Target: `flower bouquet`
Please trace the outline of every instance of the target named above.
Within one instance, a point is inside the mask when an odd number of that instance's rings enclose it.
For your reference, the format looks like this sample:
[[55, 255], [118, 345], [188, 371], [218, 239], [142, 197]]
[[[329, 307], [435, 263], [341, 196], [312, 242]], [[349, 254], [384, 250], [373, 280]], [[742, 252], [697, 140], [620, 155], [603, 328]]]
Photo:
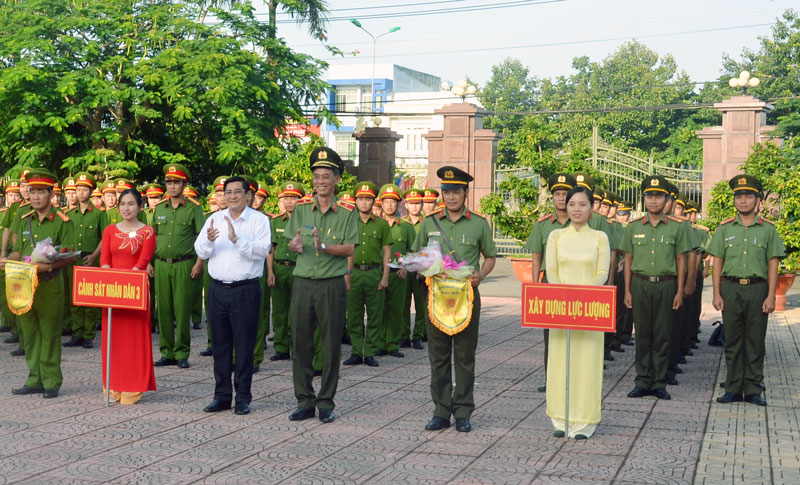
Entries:
[[417, 272], [426, 277], [431, 277], [439, 275], [445, 275], [450, 278], [461, 280], [466, 280], [471, 276], [473, 268], [464, 261], [457, 262], [448, 254], [442, 254], [438, 241], [432, 240], [427, 245], [418, 252], [412, 252], [403, 256], [399, 255], [395, 261], [389, 263], [389, 266], [393, 268], [404, 269], [410, 272]]
[[50, 237], [36, 243], [31, 255], [25, 257], [25, 262], [34, 264], [41, 263], [52, 263], [58, 261], [74, 258], [80, 255], [80, 251], [68, 251], [67, 249], [60, 246], [54, 246]]

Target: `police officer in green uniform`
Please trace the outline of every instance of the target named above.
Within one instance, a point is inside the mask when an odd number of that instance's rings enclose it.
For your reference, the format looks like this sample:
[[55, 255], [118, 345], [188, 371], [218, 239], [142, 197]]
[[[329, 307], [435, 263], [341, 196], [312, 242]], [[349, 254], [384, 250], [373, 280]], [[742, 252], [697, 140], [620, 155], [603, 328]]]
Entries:
[[692, 344], [689, 348], [696, 349], [699, 342], [698, 336], [701, 324], [700, 319], [702, 308], [702, 299], [703, 281], [709, 274], [709, 269], [706, 263], [706, 259], [711, 258], [706, 251], [711, 240], [710, 228], [697, 223], [699, 211], [699, 206], [692, 201], [687, 201], [687, 213], [690, 221], [695, 231], [696, 241], [698, 244], [697, 253], [698, 265], [695, 288], [696, 288], [692, 298], [691, 329]]
[[[78, 206], [67, 213], [72, 222], [75, 239], [73, 249], [81, 251], [81, 258], [77, 263], [83, 266], [99, 266], [99, 260], [103, 230], [106, 226], [106, 213], [97, 209], [91, 202], [90, 195], [96, 184], [95, 178], [87, 172], [79, 172], [75, 177], [76, 194], [78, 201]], [[94, 338], [96, 334], [96, 324], [100, 317], [100, 308], [80, 306], [72, 306], [72, 338], [63, 345], [67, 347], [77, 347], [92, 348]], [[65, 269], [71, 271], [71, 268]]]
[[[309, 203], [298, 204], [284, 231], [284, 237], [290, 239], [289, 249], [298, 254], [295, 268], [290, 313], [293, 353], [293, 383], [298, 406], [288, 419], [295, 421], [313, 418], [319, 408], [319, 420], [325, 423], [333, 421], [334, 398], [338, 384], [341, 342], [346, 315], [349, 280], [347, 259], [353, 255], [354, 246], [360, 243], [358, 214], [337, 202], [334, 192], [345, 166], [338, 154], [328, 147], [320, 147], [310, 153], [310, 163], [313, 174], [312, 183], [316, 194]], [[323, 366], [319, 394], [315, 393], [312, 385], [314, 349], [313, 333], [318, 327], [321, 335]]]
[[299, 200], [306, 193], [301, 183], [293, 181], [286, 181], [280, 187], [279, 199], [283, 200], [284, 213], [273, 216], [271, 221], [272, 239], [274, 243], [274, 250], [267, 259], [268, 284], [271, 288], [271, 293], [274, 301], [272, 319], [272, 325], [274, 333], [273, 345], [275, 352], [269, 359], [273, 361], [286, 360], [290, 358], [291, 341], [290, 336], [289, 313], [294, 277], [293, 273], [297, 259], [297, 253], [290, 251], [288, 246], [289, 240], [284, 237], [285, 230]]
[[625, 253], [625, 288], [624, 305], [633, 310], [633, 318], [636, 331], [635, 364], [636, 372], [635, 387], [627, 396], [633, 398], [653, 395], [660, 399], [671, 399], [665, 387], [669, 361], [669, 335], [676, 310], [683, 304], [683, 283], [686, 270], [684, 254], [691, 250], [691, 242], [686, 228], [679, 219], [664, 214], [669, 187], [667, 180], [660, 176], [649, 176], [641, 183], [647, 215], [629, 223], [625, 228], [621, 249]]
[[[574, 177], [565, 173], [555, 173], [548, 178], [548, 188], [552, 196], [555, 212], [541, 217], [537, 220], [526, 243], [525, 248], [532, 253], [532, 281], [537, 282], [547, 283], [545, 261], [545, 252], [549, 235], [553, 230], [563, 228], [571, 224], [566, 208], [566, 199], [569, 192], [577, 183]], [[544, 358], [545, 380], [546, 375], [549, 346], [549, 330], [544, 328]], [[538, 387], [539, 392], [546, 392], [546, 384]]]
[[422, 208], [423, 214], [427, 215], [437, 211], [438, 209], [438, 199], [440, 194], [437, 190], [430, 188], [426, 188], [423, 192], [422, 204]]
[[766, 400], [761, 396], [765, 350], [765, 340], [768, 316], [775, 308], [777, 278], [779, 259], [785, 256], [785, 248], [772, 222], [759, 216], [757, 210], [762, 197], [762, 184], [757, 178], [747, 175], [737, 175], [730, 180], [729, 184], [734, 194], [734, 204], [738, 215], [720, 223], [708, 247], [708, 251], [713, 257], [713, 307], [722, 312], [725, 338], [725, 356], [727, 372], [724, 395], [716, 399], [721, 403], [744, 401], [766, 407]]
[[[426, 299], [427, 287], [422, 279], [417, 278], [417, 272], [412, 272], [407, 275], [408, 288], [403, 309], [404, 326], [401, 347], [412, 347], [419, 350], [423, 349], [422, 341], [427, 340], [425, 329]], [[422, 205], [424, 190], [412, 187], [403, 193], [407, 214], [401, 219], [411, 225], [414, 230], [414, 239], [418, 233], [423, 218]], [[412, 295], [414, 300], [415, 318], [413, 329], [411, 325], [410, 311]]]
[[[13, 395], [21, 395], [42, 393], [45, 398], [57, 397], [63, 379], [61, 369], [61, 319], [63, 315], [64, 287], [62, 268], [75, 260], [71, 259], [37, 265], [39, 284], [34, 294], [32, 308], [18, 318], [24, 337], [26, 362], [30, 375], [23, 386], [12, 390]], [[51, 205], [52, 188], [56, 182], [56, 177], [49, 170], [36, 168], [27, 173], [26, 179], [30, 187], [31, 210], [24, 214], [15, 226], [16, 237], [13, 248], [7, 259], [20, 260], [25, 256], [30, 256], [36, 243], [50, 237], [53, 245], [67, 248], [73, 243], [73, 226], [65, 214]]]
[[188, 169], [181, 164], [166, 164], [164, 168], [168, 197], [156, 206], [154, 213], [154, 228], [156, 232], [156, 246], [153, 265], [148, 265], [148, 271], [155, 279], [161, 358], [154, 363], [155, 366], [177, 365], [181, 368], [189, 368], [188, 360], [190, 349], [190, 320], [194, 295], [193, 280], [201, 276], [203, 264], [194, 251], [194, 241], [205, 223], [200, 203], [190, 201], [182, 195], [190, 176]]
[[[342, 363], [346, 365], [355, 365], [363, 363], [376, 368], [379, 364], [375, 359], [378, 348], [383, 325], [385, 298], [384, 290], [389, 286], [389, 266], [391, 239], [391, 229], [386, 221], [374, 215], [373, 206], [378, 189], [376, 185], [368, 181], [357, 182], [355, 192], [356, 206], [359, 218], [360, 244], [355, 248], [353, 257], [349, 258], [349, 269], [352, 273], [350, 290], [347, 299], [347, 329], [350, 337], [352, 348], [350, 357]], [[364, 322], [364, 313], [366, 307], [367, 317], [366, 326]]]
[[[438, 241], [443, 251], [449, 251], [448, 244], [452, 247], [453, 254], [473, 267], [472, 285], [474, 289], [473, 309], [470, 323], [466, 329], [452, 336], [446, 334], [434, 326], [428, 317], [427, 327], [429, 358], [431, 366], [431, 393], [435, 408], [433, 417], [424, 428], [430, 432], [450, 427], [450, 417], [455, 416], [457, 432], [471, 432], [470, 417], [475, 407], [474, 398], [475, 354], [479, 331], [481, 301], [478, 286], [495, 267], [496, 250], [491, 230], [487, 221], [481, 216], [465, 207], [469, 183], [474, 178], [464, 171], [452, 166], [443, 166], [436, 172], [441, 181], [441, 189], [445, 208], [426, 217], [411, 249], [418, 250], [427, 245], [430, 240]], [[452, 381], [451, 359], [455, 367], [455, 388]], [[484, 256], [484, 262], [480, 266], [480, 255]]]
[[[6, 186], [6, 193], [8, 209], [3, 211], [0, 225], [3, 231], [2, 242], [2, 257], [6, 258], [13, 245], [13, 240], [16, 236], [11, 234], [12, 221], [18, 219], [22, 213], [29, 212], [29, 189], [23, 175], [31, 169], [24, 169], [21, 177], [17, 180], [10, 180]], [[5, 285], [5, 272], [0, 269], [0, 303], [2, 310], [3, 323], [7, 326], [12, 334], [2, 341], [9, 344], [18, 344], [17, 348], [11, 352], [11, 356], [20, 356], [24, 355], [23, 337], [18, 317], [11, 312], [7, 304]]]
[[[615, 343], [628, 346], [632, 346], [633, 319], [632, 310], [624, 305], [625, 286], [624, 273], [624, 253], [620, 252], [617, 259], [618, 262], [616, 270], [615, 281], [617, 288], [617, 309], [616, 324]], [[617, 222], [621, 227], [624, 234], [624, 229], [628, 224], [632, 208], [632, 204], [626, 201], [619, 201], [615, 218]]]
[[[385, 292], [383, 331], [379, 341], [379, 355], [386, 354], [396, 357], [405, 357], [400, 350], [400, 342], [408, 331], [408, 326], [404, 326], [403, 306], [406, 300], [409, 285], [406, 271], [390, 267], [389, 284]], [[394, 184], [386, 184], [381, 187], [378, 197], [382, 202], [383, 216], [390, 228], [391, 243], [389, 260], [408, 254], [416, 236], [416, 232], [412, 226], [399, 218], [397, 214], [402, 196], [399, 187]]]

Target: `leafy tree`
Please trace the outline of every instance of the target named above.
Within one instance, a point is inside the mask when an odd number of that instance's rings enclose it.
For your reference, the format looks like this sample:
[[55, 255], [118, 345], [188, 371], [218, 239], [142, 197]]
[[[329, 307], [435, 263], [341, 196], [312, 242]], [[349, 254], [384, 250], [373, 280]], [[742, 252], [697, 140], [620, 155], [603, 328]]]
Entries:
[[299, 24], [305, 23], [309, 32], [312, 36], [321, 40], [326, 40], [327, 12], [327, 2], [324, 0], [267, 0], [269, 32], [271, 39], [277, 38], [277, 16], [279, 8], [297, 20]]
[[[311, 103], [324, 93], [326, 84], [319, 78], [325, 64], [309, 56], [295, 53], [281, 40], [270, 38], [268, 27], [259, 22], [249, 1], [231, 1], [229, 11], [196, 3], [177, 4], [169, 0], [142, 0], [53, 2], [48, 0], [26, 0], [0, 3], [0, 156], [8, 164], [43, 165], [60, 172], [87, 169], [111, 176], [127, 175], [147, 179], [159, 177], [162, 164], [181, 161], [189, 165], [199, 182], [211, 180], [215, 174], [239, 171], [247, 165], [265, 166], [268, 149], [279, 145], [273, 131], [289, 122], [304, 122], [303, 106]], [[219, 22], [208, 26], [200, 21], [207, 11], [213, 13]], [[261, 52], [271, 51], [269, 62]]]

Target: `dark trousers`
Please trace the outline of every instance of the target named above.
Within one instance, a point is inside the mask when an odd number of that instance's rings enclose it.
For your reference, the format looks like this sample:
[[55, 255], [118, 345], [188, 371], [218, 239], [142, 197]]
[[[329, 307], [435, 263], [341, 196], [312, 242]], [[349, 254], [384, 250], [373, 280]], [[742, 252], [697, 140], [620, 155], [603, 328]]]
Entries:
[[768, 315], [762, 312], [762, 305], [768, 293], [768, 282], [762, 282], [749, 285], [740, 285], [723, 278], [720, 290], [724, 303], [722, 314], [724, 326], [725, 346], [724, 350], [727, 372], [725, 391], [738, 394], [760, 394], [762, 390], [760, 384], [763, 379], [763, 368], [765, 353], [765, 339], [767, 327]]
[[632, 311], [624, 305], [625, 286], [624, 281], [624, 271], [618, 271], [615, 276], [615, 280], [617, 288], [617, 308], [616, 323], [615, 342], [619, 344], [632, 337], [633, 324]]
[[[317, 280], [295, 276], [292, 292], [292, 299], [290, 307], [290, 318], [292, 337], [293, 361], [292, 365], [295, 396], [299, 407], [306, 409], [334, 409], [334, 398], [338, 385], [341, 343], [347, 307], [347, 293], [346, 284], [343, 276]], [[313, 364], [315, 350], [314, 333], [319, 329], [322, 352], [322, 374], [319, 394], [315, 394], [312, 382], [314, 369]]]
[[669, 333], [673, 325], [674, 319], [672, 305], [677, 289], [677, 281], [671, 280], [655, 283], [650, 282], [634, 277], [631, 282], [631, 289], [633, 304], [633, 318], [636, 332], [635, 349], [635, 362], [636, 374], [635, 385], [646, 390], [657, 390], [666, 386], [665, 379], [669, 364]]
[[[434, 415], [448, 420], [451, 415], [457, 418], [469, 418], [475, 408], [474, 398], [475, 356], [478, 338], [481, 302], [478, 289], [474, 288], [473, 310], [469, 326], [463, 331], [452, 336], [446, 334], [434, 326], [426, 314], [429, 357], [431, 368], [431, 393], [435, 406]], [[455, 365], [455, 389], [452, 388], [452, 365]]]
[[[223, 403], [230, 403], [232, 399], [232, 390], [231, 373], [236, 392], [236, 402], [249, 404], [252, 398], [251, 389], [253, 366], [253, 354], [258, 328], [258, 320], [261, 296], [258, 280], [235, 287], [224, 287], [212, 281], [209, 288], [209, 305], [208, 309], [213, 327], [211, 335], [214, 362], [215, 398]], [[233, 356], [234, 349], [236, 355], [235, 366]]]

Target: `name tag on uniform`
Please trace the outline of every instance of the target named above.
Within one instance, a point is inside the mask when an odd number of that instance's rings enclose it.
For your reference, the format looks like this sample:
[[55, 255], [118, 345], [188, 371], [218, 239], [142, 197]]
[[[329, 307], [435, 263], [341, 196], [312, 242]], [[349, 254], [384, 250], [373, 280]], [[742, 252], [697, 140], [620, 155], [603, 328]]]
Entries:
[[163, 215], [159, 215], [161, 216], [158, 216], [158, 220], [165, 220], [166, 218], [167, 217]]
[[276, 232], [280, 233], [284, 232], [284, 229], [282, 228], [276, 228]]
[[734, 235], [732, 236], [730, 236], [726, 238], [725, 239], [726, 243], [728, 241], [730, 241], [736, 238], [736, 236]]
[[641, 238], [645, 238], [647, 236], [644, 234], [634, 234], [633, 237], [635, 239]]
[[438, 236], [441, 237], [441, 233], [438, 231], [431, 231], [433, 232], [428, 232], [428, 237], [434, 236]]

